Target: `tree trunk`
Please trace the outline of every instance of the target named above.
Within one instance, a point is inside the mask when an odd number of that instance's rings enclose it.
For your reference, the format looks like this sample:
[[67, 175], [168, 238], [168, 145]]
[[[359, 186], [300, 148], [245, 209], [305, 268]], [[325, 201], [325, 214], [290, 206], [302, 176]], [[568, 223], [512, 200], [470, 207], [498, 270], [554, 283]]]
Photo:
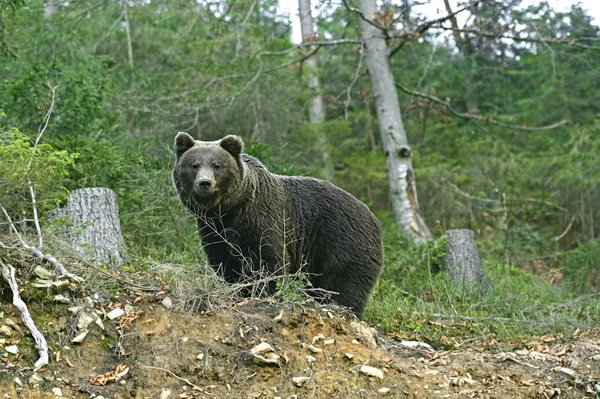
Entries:
[[461, 286], [466, 285], [478, 288], [485, 292], [488, 288], [489, 282], [485, 273], [482, 268], [478, 250], [476, 245], [474, 232], [472, 230], [465, 229], [461, 230], [450, 230], [446, 232], [446, 243], [447, 247], [444, 265], [453, 282], [457, 286]]
[[68, 240], [77, 253], [83, 257], [108, 266], [117, 267], [123, 263], [125, 255], [123, 238], [120, 225], [116, 195], [112, 190], [105, 188], [85, 188], [72, 191], [65, 207], [52, 213], [51, 217], [66, 217], [71, 225], [68, 229]]
[[[47, 21], [53, 14], [57, 12], [59, 8], [59, 4], [58, 0], [47, 0], [44, 2], [43, 11], [44, 19]], [[52, 25], [48, 22], [46, 22], [45, 25], [47, 29], [51, 29]]]
[[[316, 54], [310, 57], [305, 61], [308, 66], [309, 79], [308, 86], [312, 93], [311, 103], [309, 109], [309, 119], [311, 124], [315, 126], [317, 137], [317, 143], [319, 147], [319, 151], [322, 151], [323, 175], [326, 180], [331, 181], [333, 177], [333, 169], [331, 162], [327, 141], [324, 133], [319, 125], [323, 123], [325, 119], [325, 110], [318, 75], [318, 63]], [[315, 34], [313, 26], [313, 20], [311, 12], [311, 5], [310, 0], [298, 0], [302, 35], [303, 43], [308, 43], [315, 40]], [[312, 52], [312, 47], [305, 49]]]
[[463, 73], [463, 78], [465, 91], [464, 95], [468, 113], [478, 113], [478, 104], [475, 96], [475, 92], [471, 76], [471, 69], [470, 65], [472, 61], [474, 51], [472, 42], [467, 38], [466, 39], [461, 36], [457, 20], [453, 13], [449, 0], [444, 0], [445, 7], [447, 12], [450, 17], [450, 22], [452, 27], [454, 39], [462, 57], [462, 65], [461, 69]]
[[[420, 243], [431, 239], [431, 234], [420, 214], [415, 182], [411, 160], [411, 149], [408, 143], [405, 130], [402, 122], [399, 102], [395, 85], [395, 81], [391, 71], [387, 51], [387, 47], [383, 32], [377, 27], [361, 18], [360, 22], [363, 33], [362, 37], [367, 50], [367, 64], [375, 100], [380, 133], [384, 150], [389, 177], [392, 206], [398, 228], [410, 236], [415, 243]], [[376, 0], [358, 0], [359, 9], [365, 19], [372, 19], [376, 11]]]

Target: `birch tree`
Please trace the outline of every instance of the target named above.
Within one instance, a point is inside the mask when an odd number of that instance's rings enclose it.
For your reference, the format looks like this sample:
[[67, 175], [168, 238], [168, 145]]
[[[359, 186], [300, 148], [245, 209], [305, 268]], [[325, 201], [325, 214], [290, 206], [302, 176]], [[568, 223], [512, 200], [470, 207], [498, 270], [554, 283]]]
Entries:
[[392, 207], [398, 228], [408, 234], [416, 244], [429, 240], [432, 236], [420, 213], [415, 181], [411, 159], [411, 148], [408, 143], [405, 129], [402, 120], [400, 106], [394, 78], [390, 66], [388, 56], [388, 50], [383, 30], [373, 20], [376, 14], [376, 0], [357, 0], [358, 8], [361, 14], [360, 23], [362, 31], [362, 36], [366, 49], [367, 65], [372, 84], [380, 133], [388, 171]]
[[[309, 77], [308, 86], [312, 93], [309, 110], [309, 118], [311, 125], [316, 126], [317, 141], [322, 152], [323, 172], [324, 178], [330, 182], [332, 179], [333, 169], [331, 164], [330, 155], [327, 145], [327, 140], [324, 133], [319, 125], [323, 123], [325, 119], [325, 111], [319, 79], [317, 74], [318, 62], [316, 54], [314, 54], [305, 61], [309, 68]], [[298, 0], [301, 25], [301, 30], [303, 43], [309, 43], [315, 41], [316, 37], [311, 9], [311, 4], [310, 0]], [[313, 51], [310, 47], [307, 51]]]

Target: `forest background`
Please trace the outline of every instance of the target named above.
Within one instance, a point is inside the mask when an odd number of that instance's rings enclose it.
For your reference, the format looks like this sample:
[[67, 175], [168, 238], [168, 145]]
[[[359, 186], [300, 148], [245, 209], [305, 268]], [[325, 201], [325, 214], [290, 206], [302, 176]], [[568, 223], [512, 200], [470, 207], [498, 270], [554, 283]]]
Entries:
[[[458, 319], [457, 334], [513, 336], [525, 333], [565, 332], [598, 324], [600, 279], [600, 118], [600, 28], [579, 4], [560, 12], [545, 2], [490, 1], [459, 4], [460, 26], [451, 17], [437, 23], [413, 10], [412, 1], [383, 2], [378, 20], [388, 28], [391, 67], [399, 88], [398, 94], [412, 158], [422, 214], [436, 240], [416, 247], [398, 230], [391, 211], [389, 182], [361, 35], [360, 16], [351, 2], [322, 2], [313, 5], [316, 33], [306, 46], [291, 43], [289, 16], [281, 15], [276, 1], [42, 1], [2, 0], [0, 4], [0, 197], [3, 205], [24, 230], [33, 218], [28, 180], [33, 181], [40, 215], [64, 203], [70, 189], [103, 186], [116, 191], [132, 268], [156, 270], [157, 265], [177, 265], [185, 269], [198, 269], [203, 262], [194, 222], [179, 203], [169, 178], [173, 160], [171, 146], [175, 132], [186, 131], [201, 140], [213, 140], [232, 133], [245, 138], [248, 152], [260, 158], [272, 172], [326, 177], [368, 204], [385, 228], [386, 267], [365, 318], [387, 332], [404, 332], [442, 340], [447, 335], [433, 320], [442, 317]], [[486, 293], [453, 288], [444, 273], [438, 273], [444, 248], [443, 231], [456, 228], [473, 228], [493, 289]], [[325, 120], [311, 124], [308, 108], [316, 95], [323, 97]], [[45, 130], [32, 165], [26, 165], [41, 128]], [[316, 68], [306, 62], [314, 52], [319, 62]], [[55, 226], [47, 220], [43, 227], [48, 234]], [[316, 75], [320, 85], [310, 84]]]

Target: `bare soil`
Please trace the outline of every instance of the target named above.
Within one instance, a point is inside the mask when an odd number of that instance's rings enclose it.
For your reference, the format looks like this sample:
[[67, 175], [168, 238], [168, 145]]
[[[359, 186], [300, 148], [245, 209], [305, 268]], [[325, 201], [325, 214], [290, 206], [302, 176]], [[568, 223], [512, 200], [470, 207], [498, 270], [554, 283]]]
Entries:
[[[533, 337], [510, 348], [495, 342], [493, 337], [449, 350], [408, 349], [399, 346], [400, 337], [385, 337], [356, 320], [351, 314], [331, 306], [278, 304], [268, 300], [248, 300], [223, 309], [197, 315], [167, 309], [161, 302], [169, 292], [148, 295], [129, 291], [94, 300], [94, 311], [101, 316], [105, 330], [93, 323], [83, 343], [72, 344], [76, 321], [69, 307], [92, 302], [84, 296], [71, 293], [71, 305], [48, 304], [46, 300], [30, 301], [29, 306], [36, 322], [49, 342], [51, 363], [36, 373], [40, 381], [34, 381], [32, 365], [37, 358], [33, 343], [6, 291], [1, 299], [0, 326], [10, 317], [22, 330], [4, 338], [0, 351], [0, 398], [56, 398], [59, 393], [66, 398], [273, 398], [486, 398], [600, 398], [600, 330], [578, 332], [571, 337]], [[269, 355], [279, 363], [260, 365], [250, 350], [265, 341], [275, 350]], [[111, 309], [126, 306], [128, 311], [120, 318], [111, 321], [104, 317]], [[382, 371], [382, 378], [367, 375], [360, 370], [366, 365]], [[15, 356], [4, 349], [14, 343], [20, 352]]]

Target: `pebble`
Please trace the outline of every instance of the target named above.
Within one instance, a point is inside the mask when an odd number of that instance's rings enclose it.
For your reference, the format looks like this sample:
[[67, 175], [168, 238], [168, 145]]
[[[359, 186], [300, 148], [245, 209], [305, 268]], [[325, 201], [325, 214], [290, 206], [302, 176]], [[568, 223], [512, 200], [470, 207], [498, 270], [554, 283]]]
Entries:
[[17, 355], [18, 351], [18, 349], [16, 345], [11, 345], [9, 346], [5, 346], [6, 353], [7, 352], [16, 355]]
[[308, 348], [311, 352], [316, 353], [321, 353], [322, 351], [323, 350], [319, 348], [314, 346], [315, 345], [310, 345]]
[[58, 397], [62, 397], [63, 396], [62, 391], [60, 388], [53, 388], [52, 391], [53, 394]]
[[383, 379], [384, 375], [383, 371], [374, 367], [369, 366], [365, 365], [361, 365], [360, 372], [366, 375], [375, 377], [381, 379]]
[[89, 331], [87, 330], [85, 331], [83, 331], [83, 332], [72, 339], [72, 343], [79, 343], [83, 342], [87, 335]]
[[292, 380], [295, 386], [296, 385], [297, 387], [301, 387], [311, 378], [304, 376], [300, 376], [298, 377], [293, 377]]
[[12, 334], [12, 330], [7, 326], [6, 325], [2, 325], [0, 328], [0, 334], [5, 335], [3, 336], [10, 337]]
[[172, 299], [168, 296], [164, 298], [163, 299], [161, 302], [163, 306], [167, 309], [171, 309], [173, 305]]
[[106, 315], [106, 316], [109, 320], [113, 320], [118, 318], [122, 316], [125, 312], [123, 309], [119, 308], [115, 308]]
[[308, 363], [314, 363], [318, 360], [315, 357], [308, 355], [306, 357]]

